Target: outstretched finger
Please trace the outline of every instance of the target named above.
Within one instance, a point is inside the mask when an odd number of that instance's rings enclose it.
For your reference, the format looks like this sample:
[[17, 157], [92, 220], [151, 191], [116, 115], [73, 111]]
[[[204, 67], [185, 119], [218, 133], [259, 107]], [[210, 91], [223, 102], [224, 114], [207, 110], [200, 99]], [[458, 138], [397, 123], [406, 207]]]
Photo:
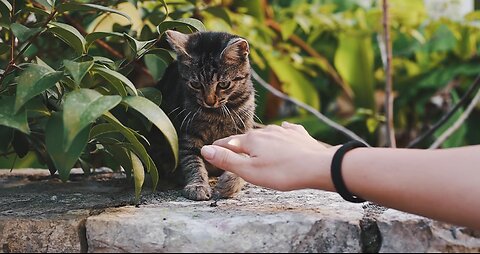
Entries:
[[236, 153], [242, 153], [249, 154], [249, 151], [245, 143], [245, 134], [238, 134], [240, 135], [235, 135], [221, 139], [218, 140], [213, 143], [213, 145], [220, 146], [228, 149]]
[[205, 160], [206, 160], [213, 165], [221, 169], [227, 170], [237, 174], [241, 176], [243, 172], [242, 172], [250, 163], [250, 157], [236, 153], [230, 150], [220, 146], [213, 145], [202, 146], [201, 153]]

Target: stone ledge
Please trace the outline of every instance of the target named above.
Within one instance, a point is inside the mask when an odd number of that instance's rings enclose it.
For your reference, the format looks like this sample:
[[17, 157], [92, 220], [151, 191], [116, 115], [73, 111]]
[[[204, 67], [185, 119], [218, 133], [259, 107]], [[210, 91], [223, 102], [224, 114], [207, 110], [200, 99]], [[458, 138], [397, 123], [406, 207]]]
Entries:
[[[314, 190], [280, 192], [248, 185], [236, 198], [227, 200], [195, 202], [183, 198], [178, 190], [149, 193], [146, 187], [140, 207], [128, 206], [133, 201], [133, 189], [122, 179], [108, 173], [86, 178], [79, 177], [67, 183], [60, 183], [58, 179], [45, 176], [43, 171], [19, 172], [13, 176], [0, 170], [0, 252], [221, 252], [361, 252], [367, 250], [386, 252], [480, 252], [480, 232], [435, 221], [389, 209], [379, 216], [374, 231], [367, 231], [360, 226], [365, 214], [362, 205], [345, 202], [336, 194]], [[382, 239], [382, 244], [365, 246], [373, 243], [364, 240], [365, 235], [371, 239]]]

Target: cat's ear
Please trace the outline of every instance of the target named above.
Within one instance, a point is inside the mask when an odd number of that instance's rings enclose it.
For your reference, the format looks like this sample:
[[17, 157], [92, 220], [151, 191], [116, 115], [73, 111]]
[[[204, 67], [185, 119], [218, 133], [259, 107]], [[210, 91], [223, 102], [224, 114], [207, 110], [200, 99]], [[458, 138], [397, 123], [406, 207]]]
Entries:
[[240, 38], [233, 38], [235, 39], [231, 39], [223, 51], [222, 50], [221, 57], [228, 63], [237, 63], [240, 61], [244, 61], [247, 59], [249, 52], [249, 46], [248, 42], [244, 39]]
[[170, 45], [175, 51], [178, 54], [182, 54], [188, 56], [190, 55], [186, 52], [186, 48], [189, 37], [188, 35], [172, 30], [167, 30], [166, 32], [167, 40]]

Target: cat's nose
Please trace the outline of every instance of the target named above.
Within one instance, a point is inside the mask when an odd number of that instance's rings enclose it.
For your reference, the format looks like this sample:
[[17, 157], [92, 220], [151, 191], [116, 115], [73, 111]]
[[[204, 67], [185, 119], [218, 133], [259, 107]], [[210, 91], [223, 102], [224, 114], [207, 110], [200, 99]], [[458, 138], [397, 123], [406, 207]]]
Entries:
[[208, 96], [205, 100], [205, 104], [210, 107], [214, 107], [216, 104], [216, 100], [215, 96]]

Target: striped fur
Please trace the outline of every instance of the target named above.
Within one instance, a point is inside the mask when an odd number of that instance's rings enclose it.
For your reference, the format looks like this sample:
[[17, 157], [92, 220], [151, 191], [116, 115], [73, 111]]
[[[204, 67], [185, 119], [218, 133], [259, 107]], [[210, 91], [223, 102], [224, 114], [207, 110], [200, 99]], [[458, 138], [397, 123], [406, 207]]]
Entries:
[[[183, 192], [184, 196], [193, 200], [207, 200], [213, 197], [224, 198], [233, 197], [243, 186], [244, 181], [232, 173], [225, 173], [204, 161], [200, 154], [200, 150], [203, 145], [210, 144], [216, 140], [235, 134], [244, 133], [253, 127], [255, 104], [254, 100], [255, 92], [250, 77], [250, 66], [248, 58], [249, 49], [246, 40], [230, 34], [217, 32], [204, 32], [187, 35], [172, 31], [166, 31], [167, 39], [170, 44], [177, 54], [177, 60], [167, 68], [165, 75], [158, 85], [163, 95], [162, 107], [169, 115], [177, 130], [179, 137], [179, 153], [180, 159], [179, 168], [182, 175], [184, 187]], [[213, 191], [209, 185], [209, 176], [220, 176]]]

